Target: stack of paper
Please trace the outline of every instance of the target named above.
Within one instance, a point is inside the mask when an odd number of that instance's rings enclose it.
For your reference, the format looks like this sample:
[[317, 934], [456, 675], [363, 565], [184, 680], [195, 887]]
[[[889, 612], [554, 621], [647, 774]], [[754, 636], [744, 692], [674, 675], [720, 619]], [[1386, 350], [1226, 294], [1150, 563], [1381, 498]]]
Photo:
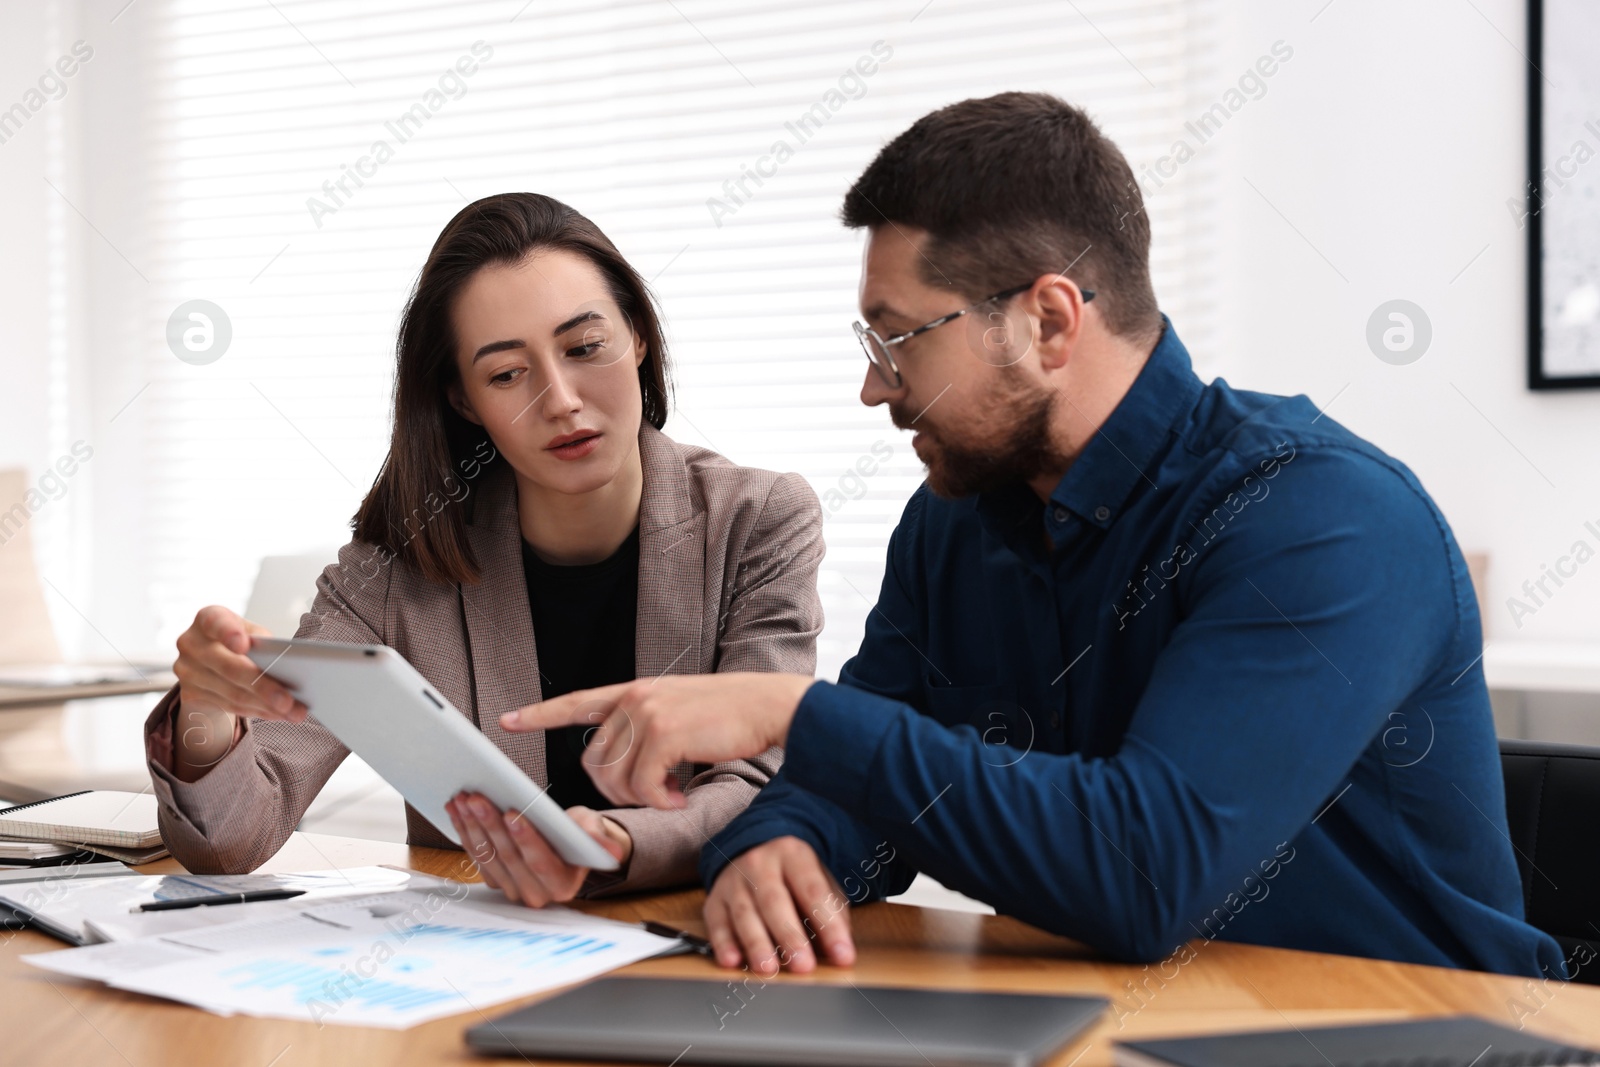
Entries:
[[[173, 912], [140, 913], [135, 910], [142, 903], [274, 889], [302, 890], [304, 895], [291, 900], [295, 903], [405, 889], [414, 875], [404, 870], [375, 866], [301, 873], [218, 876], [177, 875], [151, 876], [124, 873], [114, 877], [78, 876], [69, 868], [61, 876], [22, 881], [0, 880], [0, 904], [30, 919], [35, 927], [76, 945], [143, 936], [175, 928], [234, 921], [269, 903], [199, 907]], [[441, 881], [420, 875], [429, 885]]]
[[152, 794], [104, 790], [80, 792], [42, 801], [5, 807], [0, 813], [0, 839], [81, 847], [133, 864], [147, 863], [166, 855], [157, 823], [157, 801]]
[[231, 912], [241, 916], [234, 921], [24, 957], [28, 963], [60, 973], [103, 981], [114, 987], [188, 1003], [214, 1012], [399, 1029], [583, 980], [645, 958], [676, 950], [680, 944], [632, 925], [592, 917], [564, 908], [529, 909], [490, 901], [484, 888], [442, 881], [433, 886], [344, 900], [215, 906], [165, 914], [161, 920], [195, 912]]
[[52, 860], [64, 860], [69, 857], [78, 856], [83, 852], [75, 846], [43, 842], [0, 839], [0, 865], [30, 865]]

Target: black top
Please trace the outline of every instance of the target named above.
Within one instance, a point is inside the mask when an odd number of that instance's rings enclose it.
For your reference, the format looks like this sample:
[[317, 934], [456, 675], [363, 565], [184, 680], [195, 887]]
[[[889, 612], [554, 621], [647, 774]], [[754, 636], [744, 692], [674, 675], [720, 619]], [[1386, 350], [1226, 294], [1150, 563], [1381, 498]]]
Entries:
[[[542, 561], [524, 539], [522, 553], [540, 673], [542, 696], [546, 699], [579, 690], [633, 680], [636, 676], [635, 651], [639, 555], [639, 536], [637, 527], [611, 557], [593, 564], [557, 565]], [[550, 796], [564, 808], [580, 804], [600, 811], [614, 806], [596, 789], [580, 761], [586, 736], [596, 724], [577, 724], [546, 732], [546, 756]]]

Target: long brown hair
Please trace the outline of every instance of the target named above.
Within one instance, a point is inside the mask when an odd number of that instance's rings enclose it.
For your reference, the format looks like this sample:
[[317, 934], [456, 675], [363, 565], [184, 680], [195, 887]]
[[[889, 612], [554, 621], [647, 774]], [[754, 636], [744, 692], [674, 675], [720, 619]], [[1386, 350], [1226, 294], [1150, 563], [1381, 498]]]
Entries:
[[623, 316], [648, 352], [638, 369], [644, 419], [659, 430], [668, 416], [668, 360], [659, 319], [646, 283], [593, 221], [558, 200], [534, 193], [505, 193], [481, 199], [461, 210], [442, 231], [423, 266], [403, 313], [397, 339], [392, 438], [386, 461], [350, 523], [356, 540], [379, 546], [388, 559], [398, 555], [432, 581], [476, 583], [480, 572], [466, 537], [463, 505], [483, 471], [500, 461], [484, 429], [461, 416], [448, 401], [448, 388], [459, 380], [451, 312], [456, 296], [476, 271], [491, 264], [517, 264], [534, 251], [561, 249], [583, 255], [601, 271]]

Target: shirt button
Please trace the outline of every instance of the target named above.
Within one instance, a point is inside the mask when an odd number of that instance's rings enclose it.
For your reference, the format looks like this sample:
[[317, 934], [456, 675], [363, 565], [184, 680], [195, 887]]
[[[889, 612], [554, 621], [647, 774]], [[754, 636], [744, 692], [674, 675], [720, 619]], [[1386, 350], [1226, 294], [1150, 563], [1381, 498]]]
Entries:
[[1065, 523], [1068, 519], [1068, 509], [1061, 505], [1057, 505], [1053, 508], [1052, 515], [1053, 519], [1058, 523]]
[[1104, 522], [1109, 519], [1111, 512], [1107, 506], [1102, 505], [1095, 508], [1093, 515], [1096, 521], [1100, 522]]

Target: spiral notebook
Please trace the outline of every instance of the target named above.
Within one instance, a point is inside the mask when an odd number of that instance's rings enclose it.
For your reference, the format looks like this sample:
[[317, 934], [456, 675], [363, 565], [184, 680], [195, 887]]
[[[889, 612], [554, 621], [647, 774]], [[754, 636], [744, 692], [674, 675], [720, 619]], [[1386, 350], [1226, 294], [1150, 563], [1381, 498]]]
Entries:
[[157, 818], [157, 801], [153, 794], [99, 790], [78, 792], [55, 798], [0, 809], [0, 837], [91, 846], [104, 846], [119, 850], [148, 850], [162, 845]]
[[0, 839], [0, 867], [41, 865], [42, 866], [73, 862], [78, 858], [90, 855], [70, 844], [63, 844], [5, 839]]
[[1117, 1044], [1114, 1055], [1115, 1067], [1363, 1067], [1370, 1064], [1402, 1065], [1417, 1064], [1427, 1067], [1539, 1067], [1545, 1065], [1600, 1064], [1600, 1052], [1563, 1045], [1468, 1015], [1408, 1022], [1361, 1026], [1242, 1033]]

